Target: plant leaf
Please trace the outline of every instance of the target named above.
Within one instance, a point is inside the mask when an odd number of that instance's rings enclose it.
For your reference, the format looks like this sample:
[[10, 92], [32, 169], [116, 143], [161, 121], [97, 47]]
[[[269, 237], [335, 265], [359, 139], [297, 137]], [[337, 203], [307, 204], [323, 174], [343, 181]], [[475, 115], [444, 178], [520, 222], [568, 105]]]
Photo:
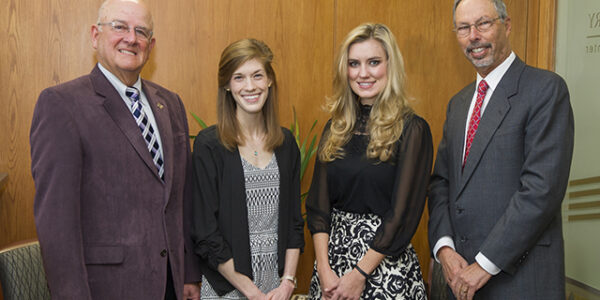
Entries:
[[192, 116], [193, 116], [196, 121], [201, 127], [203, 129], [207, 128], [207, 126], [203, 120], [192, 112], [190, 112]]

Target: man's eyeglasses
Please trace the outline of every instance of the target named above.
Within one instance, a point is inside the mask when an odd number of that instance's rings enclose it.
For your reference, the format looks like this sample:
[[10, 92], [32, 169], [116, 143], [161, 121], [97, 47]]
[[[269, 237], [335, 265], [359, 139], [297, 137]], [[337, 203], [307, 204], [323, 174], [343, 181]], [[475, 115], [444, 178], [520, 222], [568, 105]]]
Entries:
[[473, 24], [467, 24], [459, 26], [454, 28], [454, 30], [459, 37], [464, 37], [470, 34], [471, 30], [471, 27], [474, 26], [477, 31], [480, 32], [486, 32], [491, 29], [492, 25], [498, 20], [502, 18], [500, 17], [496, 17], [498, 18], [490, 19], [484, 19], [480, 20]]
[[[119, 21], [114, 21], [96, 24], [99, 26], [110, 25], [113, 32], [120, 34], [125, 34], [130, 32], [130, 27], [126, 23]], [[141, 40], [148, 41], [152, 38], [153, 32], [147, 28], [141, 27], [134, 27], [134, 31], [137, 38]]]

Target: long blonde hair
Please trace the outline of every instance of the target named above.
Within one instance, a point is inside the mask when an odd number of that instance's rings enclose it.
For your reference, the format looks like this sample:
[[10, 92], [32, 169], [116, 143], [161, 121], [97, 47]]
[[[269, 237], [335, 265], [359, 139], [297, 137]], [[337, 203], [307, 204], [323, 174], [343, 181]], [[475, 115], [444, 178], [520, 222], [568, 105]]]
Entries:
[[336, 72], [333, 83], [333, 95], [327, 98], [326, 109], [331, 113], [331, 125], [320, 146], [319, 159], [327, 162], [344, 157], [343, 147], [350, 139], [354, 130], [358, 113], [359, 101], [358, 96], [352, 91], [348, 79], [348, 52], [352, 45], [372, 39], [378, 41], [385, 50], [387, 67], [387, 81], [386, 85], [373, 104], [367, 126], [370, 137], [366, 152], [368, 158], [375, 158], [385, 162], [393, 156], [396, 142], [400, 137], [404, 124], [403, 120], [405, 116], [412, 113], [412, 109], [408, 105], [408, 99], [405, 93], [405, 73], [403, 60], [394, 36], [388, 28], [382, 24], [364, 23], [350, 31], [343, 41], [335, 61]]
[[272, 150], [283, 143], [284, 137], [277, 115], [277, 98], [278, 100], [276, 75], [272, 66], [273, 54], [271, 50], [264, 42], [254, 39], [242, 39], [231, 44], [224, 49], [219, 62], [218, 79], [217, 112], [217, 124], [219, 140], [228, 150], [232, 151], [237, 147], [244, 144], [243, 137], [239, 136], [240, 130], [240, 126], [236, 117], [236, 103], [231, 93], [226, 90], [234, 72], [242, 65], [249, 60], [256, 59], [262, 64], [271, 83], [266, 101], [262, 109], [263, 118], [265, 122], [266, 136], [265, 148]]

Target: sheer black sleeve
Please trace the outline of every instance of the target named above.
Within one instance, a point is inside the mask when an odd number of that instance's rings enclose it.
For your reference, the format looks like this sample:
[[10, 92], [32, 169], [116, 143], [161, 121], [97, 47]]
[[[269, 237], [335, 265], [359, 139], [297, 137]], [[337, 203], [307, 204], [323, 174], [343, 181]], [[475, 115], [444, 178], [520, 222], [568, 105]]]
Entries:
[[391, 210], [384, 216], [382, 224], [378, 229], [375, 237], [370, 247], [383, 254], [390, 255], [399, 255], [410, 242], [419, 223], [424, 208], [428, 183], [430, 176], [433, 152], [432, 138], [429, 126], [426, 121], [415, 115], [407, 119], [397, 150], [396, 172], [393, 192], [391, 202]]
[[[313, 173], [312, 180], [308, 195], [306, 201], [307, 225], [309, 230], [312, 234], [324, 232], [329, 234], [331, 218], [330, 219], [331, 205], [328, 193], [327, 176], [327, 171], [326, 164], [321, 161], [318, 157], [319, 150], [318, 149]], [[325, 126], [319, 143], [322, 143], [329, 129], [330, 123], [329, 121]]]

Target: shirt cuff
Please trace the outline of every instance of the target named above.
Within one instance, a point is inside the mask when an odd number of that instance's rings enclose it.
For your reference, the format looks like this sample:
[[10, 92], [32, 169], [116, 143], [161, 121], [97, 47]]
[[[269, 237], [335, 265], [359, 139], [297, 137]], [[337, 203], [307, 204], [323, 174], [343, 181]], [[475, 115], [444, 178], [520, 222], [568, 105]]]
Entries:
[[455, 245], [452, 238], [449, 236], [442, 236], [436, 243], [433, 250], [434, 257], [437, 262], [440, 263], [440, 262], [437, 256], [438, 251], [443, 247], [447, 246], [455, 250]]
[[502, 270], [499, 268], [492, 262], [480, 252], [476, 255], [475, 259], [480, 266], [487, 272], [492, 275], [496, 275]]

